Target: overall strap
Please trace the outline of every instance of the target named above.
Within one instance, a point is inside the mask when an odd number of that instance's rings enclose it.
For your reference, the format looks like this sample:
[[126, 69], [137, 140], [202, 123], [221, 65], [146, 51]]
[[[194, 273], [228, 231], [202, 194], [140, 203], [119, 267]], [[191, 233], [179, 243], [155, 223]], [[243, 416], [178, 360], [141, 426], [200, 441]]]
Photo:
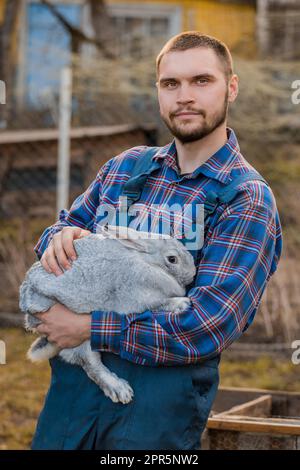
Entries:
[[[141, 194], [149, 174], [160, 167], [160, 163], [152, 160], [153, 157], [160, 147], [147, 147], [136, 161], [131, 176], [124, 185], [122, 195], [127, 197], [127, 208], [140, 199]], [[205, 214], [204, 218], [204, 222], [206, 222], [207, 218], [215, 211], [219, 204], [224, 203], [229, 203], [235, 198], [239, 191], [238, 186], [242, 183], [248, 181], [258, 180], [262, 181], [268, 185], [268, 183], [260, 174], [253, 170], [240, 175], [235, 178], [226, 186], [217, 191], [208, 191], [204, 205]]]
[[248, 181], [259, 180], [264, 182], [269, 186], [268, 182], [264, 179], [262, 175], [253, 170], [251, 170], [248, 172], [240, 175], [235, 178], [224, 188], [216, 192], [214, 191], [209, 191], [207, 194], [206, 199], [204, 203], [205, 211], [205, 220], [215, 211], [219, 204], [224, 203], [228, 203], [233, 200], [239, 191], [238, 186], [242, 183]]
[[148, 147], [140, 156], [137, 160], [134, 166], [132, 173], [130, 177], [124, 185], [122, 195], [127, 197], [127, 204], [129, 208], [134, 202], [139, 200], [144, 186], [146, 182], [148, 175], [152, 173], [156, 169], [160, 168], [160, 163], [155, 161], [152, 162], [152, 158], [157, 152], [160, 147]]

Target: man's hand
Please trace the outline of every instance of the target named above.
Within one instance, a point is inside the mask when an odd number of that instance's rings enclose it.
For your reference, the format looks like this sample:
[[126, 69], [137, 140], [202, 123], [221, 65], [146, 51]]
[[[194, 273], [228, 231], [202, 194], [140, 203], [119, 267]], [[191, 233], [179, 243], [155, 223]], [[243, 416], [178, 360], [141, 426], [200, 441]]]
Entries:
[[43, 254], [40, 261], [45, 270], [49, 273], [53, 273], [57, 276], [64, 273], [61, 268], [65, 270], [71, 268], [71, 262], [77, 258], [73, 242], [74, 240], [91, 234], [91, 232], [77, 227], [64, 227], [61, 231], [55, 234], [50, 242], [48, 247]]
[[86, 340], [89, 340], [90, 336], [91, 322], [91, 314], [77, 314], [62, 305], [58, 303], [50, 308], [47, 312], [36, 314], [35, 316], [42, 321], [42, 324], [37, 327], [37, 331], [41, 334], [46, 335], [49, 341], [55, 343], [59, 349], [70, 348], [77, 346]]

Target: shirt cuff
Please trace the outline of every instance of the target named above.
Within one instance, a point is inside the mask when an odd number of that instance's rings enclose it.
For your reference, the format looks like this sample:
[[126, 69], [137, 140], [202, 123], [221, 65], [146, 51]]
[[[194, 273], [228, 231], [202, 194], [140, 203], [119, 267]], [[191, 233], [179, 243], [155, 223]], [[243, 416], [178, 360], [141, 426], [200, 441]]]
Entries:
[[126, 329], [125, 321], [126, 323], [126, 316], [115, 312], [93, 311], [91, 313], [91, 349], [94, 351], [105, 351], [112, 352], [116, 354], [120, 354], [120, 347], [122, 330], [125, 326]]

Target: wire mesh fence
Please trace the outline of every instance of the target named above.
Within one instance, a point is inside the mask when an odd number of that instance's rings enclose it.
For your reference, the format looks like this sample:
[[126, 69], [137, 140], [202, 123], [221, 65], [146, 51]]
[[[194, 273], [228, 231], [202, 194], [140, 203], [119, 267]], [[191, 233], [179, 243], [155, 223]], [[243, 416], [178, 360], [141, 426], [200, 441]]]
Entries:
[[[59, 72], [66, 63], [71, 66], [73, 74], [69, 203], [85, 189], [105, 162], [124, 150], [137, 145], [165, 145], [172, 137], [160, 119], [156, 94], [155, 57], [172, 32], [178, 18], [177, 2], [159, 3], [141, 2], [138, 9], [128, 1], [122, 9], [121, 2], [109, 2], [123, 11], [109, 20], [105, 15], [90, 18], [90, 28], [105, 47], [99, 50], [87, 42], [77, 45], [75, 36], [67, 38], [62, 26], [52, 20], [45, 25], [45, 15], [30, 18], [33, 11], [42, 10], [41, 2], [20, 1], [28, 5], [28, 37], [21, 35], [20, 62], [16, 83], [8, 80], [6, 105], [0, 107], [0, 327], [23, 325], [18, 313], [19, 287], [29, 266], [35, 261], [33, 247], [44, 229], [56, 220], [57, 165], [59, 112]], [[290, 362], [292, 340], [300, 336], [299, 237], [300, 215], [298, 208], [300, 167], [299, 163], [300, 141], [299, 107], [292, 100], [292, 83], [299, 79], [300, 39], [300, 14], [297, 0], [265, 0], [256, 3], [267, 8], [255, 11], [240, 2], [182, 2], [183, 25], [186, 30], [201, 29], [203, 33], [216, 35], [227, 43], [234, 54], [235, 67], [240, 79], [240, 91], [237, 103], [231, 107], [229, 125], [235, 129], [244, 155], [270, 183], [276, 197], [284, 232], [284, 252], [275, 276], [270, 280], [251, 328], [224, 355], [242, 360], [265, 354], [276, 356], [276, 365], [282, 357]], [[6, 394], [0, 439], [0, 448], [27, 447], [29, 443], [43, 398], [32, 394], [35, 404], [24, 402], [24, 390], [13, 387], [15, 375], [11, 373], [13, 394]], [[206, 439], [209, 447], [215, 449], [300, 449], [299, 436], [269, 434], [210, 429]], [[13, 53], [15, 34], [14, 38], [8, 35], [0, 52], [0, 68]], [[92, 4], [97, 8], [104, 2], [57, 2], [65, 15], [68, 8], [79, 8], [79, 3]], [[273, 417], [299, 414], [299, 408], [286, 412], [286, 400], [283, 396], [281, 409], [274, 410]], [[36, 392], [46, 368], [38, 371], [32, 386]], [[6, 2], [12, 17], [17, 2]], [[22, 336], [10, 340], [15, 346], [25, 342]], [[19, 348], [15, 359], [17, 371], [20, 354]], [[283, 373], [281, 379], [282, 389], [287, 387]], [[134, 18], [131, 12], [134, 8], [139, 12]], [[26, 429], [31, 419], [33, 428]], [[255, 375], [264, 373], [255, 368]], [[235, 395], [233, 404], [240, 403]], [[287, 368], [287, 362], [283, 362], [282, 369]]]
[[[235, 67], [240, 79], [240, 94], [237, 104], [231, 107], [229, 123], [236, 131], [245, 157], [269, 180], [276, 197], [285, 233], [286, 251], [275, 277], [270, 281], [255, 322], [254, 335], [271, 341], [288, 342], [299, 328], [300, 306], [298, 278], [299, 270], [296, 256], [299, 243], [298, 228], [300, 223], [297, 202], [299, 198], [299, 131], [298, 108], [292, 101], [292, 83], [297, 77], [298, 65], [296, 61], [264, 60], [248, 61], [235, 56]], [[72, 99], [70, 186], [69, 203], [87, 187], [105, 161], [131, 147], [138, 145], [163, 145], [172, 137], [160, 119], [157, 100], [155, 58], [159, 43], [152, 41], [137, 54], [132, 54], [132, 49], [115, 59], [73, 54], [71, 64], [73, 78]], [[0, 235], [3, 244], [9, 244], [16, 241], [16, 237], [10, 234], [20, 225], [28, 229], [22, 240], [17, 241], [21, 253], [23, 244], [32, 247], [44, 227], [53, 223], [56, 218], [56, 204], [59, 97], [55, 89], [43, 89], [36, 106], [12, 107], [8, 102], [5, 116], [7, 128], [0, 133], [0, 217], [3, 229]], [[13, 258], [6, 247], [2, 250], [3, 290], [2, 310], [16, 309], [16, 302], [9, 300], [17, 297], [16, 284], [17, 274], [6, 275], [6, 271], [24, 270], [17, 262], [5, 263]], [[55, 81], [55, 72], [45, 65], [40, 73]], [[24, 267], [32, 261], [32, 256], [25, 255]], [[14, 294], [5, 299], [10, 287]], [[64, 53], [57, 48], [58, 58]]]
[[[55, 217], [56, 203], [58, 130], [45, 130], [38, 132], [32, 131], [8, 132], [0, 135], [1, 158], [0, 175], [0, 207], [2, 219], [15, 217], [46, 216]], [[144, 128], [133, 125], [120, 125], [118, 126], [102, 126], [90, 128], [78, 128], [71, 132], [70, 192], [69, 197], [70, 202], [86, 188], [95, 177], [100, 167], [110, 158], [133, 146], [151, 144], [153, 141], [155, 128], [148, 126]]]
[[[291, 101], [290, 85], [296, 73], [296, 63], [248, 63], [238, 59], [235, 65], [240, 76], [241, 88], [239, 103], [231, 109], [230, 124], [237, 132], [246, 157], [255, 165], [270, 182], [276, 196], [284, 228], [287, 227], [285, 252], [275, 277], [270, 281], [250, 334], [252, 340], [258, 337], [265, 341], [289, 342], [299, 329], [300, 308], [299, 287], [299, 271], [297, 259], [293, 257], [297, 248], [297, 227], [299, 223], [299, 214], [296, 195], [299, 191], [297, 175], [299, 135], [295, 131], [291, 123], [296, 122], [297, 108]], [[156, 99], [155, 74], [151, 60], [145, 61], [140, 73], [136, 69], [127, 73], [127, 83], [125, 77], [119, 90], [117, 77], [113, 85], [118, 89], [113, 93], [105, 77], [111, 75], [110, 66], [102, 73], [92, 61], [90, 70], [73, 66], [73, 108], [71, 138], [70, 190], [69, 199], [70, 203], [85, 189], [106, 161], [124, 150], [137, 145], [163, 145], [171, 136], [161, 124]], [[56, 201], [58, 134], [58, 98], [47, 108], [47, 117], [52, 116], [51, 124], [47, 127], [44, 120], [39, 120], [39, 113], [35, 114], [36, 122], [24, 113], [21, 118], [27, 121], [23, 129], [11, 129], [0, 133], [0, 217], [2, 222], [1, 239], [5, 245], [17, 242], [15, 237], [10, 237], [16, 226], [22, 235], [19, 226], [26, 227], [28, 233], [23, 235], [23, 241], [17, 240], [20, 255], [26, 244], [31, 248], [44, 228], [56, 220]], [[2, 250], [3, 270], [3, 294], [2, 311], [16, 310], [17, 281], [11, 281], [23, 276], [12, 271], [25, 271], [17, 262], [5, 262], [13, 258], [6, 247]], [[33, 261], [33, 254], [25, 256], [24, 267]], [[288, 151], [289, 159], [282, 164], [282, 157]], [[132, 86], [133, 77], [141, 86]], [[128, 62], [124, 61], [124, 70], [130, 68]], [[289, 122], [288, 131], [286, 127], [284, 120]], [[247, 333], [243, 337], [248, 342]]]

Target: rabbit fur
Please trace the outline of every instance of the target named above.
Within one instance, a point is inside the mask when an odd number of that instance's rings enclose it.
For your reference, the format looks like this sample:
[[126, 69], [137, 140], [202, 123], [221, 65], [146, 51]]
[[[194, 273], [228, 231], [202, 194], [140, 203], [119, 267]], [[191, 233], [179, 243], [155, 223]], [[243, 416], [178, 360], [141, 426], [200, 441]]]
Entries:
[[[70, 269], [58, 276], [45, 270], [40, 261], [34, 263], [27, 272], [24, 280], [20, 287], [20, 297], [19, 302], [20, 310], [25, 313], [25, 328], [36, 333], [36, 327], [42, 322], [33, 314], [46, 311], [56, 303], [61, 303], [77, 314], [89, 313], [95, 310], [112, 311], [122, 314], [141, 313], [147, 310], [165, 309], [177, 313], [184, 311], [190, 304], [189, 298], [185, 296], [186, 286], [192, 283], [195, 273], [194, 259], [181, 242], [170, 236], [136, 231], [128, 227], [101, 226], [98, 233], [74, 240], [74, 246], [77, 256]], [[90, 341], [86, 341], [74, 348], [59, 350], [54, 343], [50, 343], [44, 335], [33, 342], [26, 356], [33, 362], [49, 359], [57, 355], [68, 363], [80, 365], [90, 377], [113, 402], [129, 403], [133, 396], [133, 391], [128, 382], [120, 378], [101, 363], [101, 353], [91, 350]]]

